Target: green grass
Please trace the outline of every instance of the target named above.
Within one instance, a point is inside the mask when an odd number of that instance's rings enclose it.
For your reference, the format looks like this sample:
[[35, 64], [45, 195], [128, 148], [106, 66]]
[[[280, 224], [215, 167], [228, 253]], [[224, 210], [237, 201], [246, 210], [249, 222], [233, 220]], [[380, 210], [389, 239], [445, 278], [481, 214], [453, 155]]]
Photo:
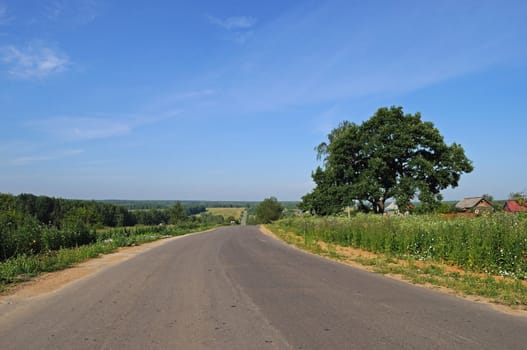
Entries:
[[[459, 294], [483, 297], [493, 302], [527, 309], [527, 282], [525, 281], [527, 272], [527, 218], [514, 215], [499, 214], [486, 217], [448, 220], [435, 216], [396, 217], [385, 217], [369, 215], [362, 215], [352, 218], [288, 218], [267, 226], [280, 238], [302, 249], [337, 260], [358, 263], [375, 272], [392, 275], [398, 275], [414, 283], [445, 287]], [[364, 255], [355, 256], [343, 254], [339, 247], [350, 247], [364, 251]], [[450, 266], [460, 267], [459, 271]]]
[[508, 215], [502, 213], [486, 217], [472, 218], [445, 219], [439, 216], [386, 217], [375, 215], [358, 215], [350, 219], [337, 217], [292, 217], [278, 221], [276, 225], [285, 230], [293, 232], [303, 237], [307, 245], [311, 240], [363, 249], [370, 252], [388, 254], [400, 258], [412, 258], [417, 260], [439, 262], [459, 266], [469, 271], [480, 272], [523, 279], [527, 277], [527, 216]]
[[73, 248], [66, 248], [48, 252], [43, 254], [27, 255], [23, 255], [17, 256], [0, 263], [0, 292], [5, 291], [8, 287], [20, 282], [25, 281], [43, 272], [50, 272], [64, 269], [89, 259], [113, 252], [119, 247], [132, 246], [154, 241], [163, 238], [182, 235], [193, 232], [201, 231], [213, 227], [211, 226], [187, 227], [170, 226], [160, 227], [145, 227], [104, 229], [99, 233], [97, 242]]

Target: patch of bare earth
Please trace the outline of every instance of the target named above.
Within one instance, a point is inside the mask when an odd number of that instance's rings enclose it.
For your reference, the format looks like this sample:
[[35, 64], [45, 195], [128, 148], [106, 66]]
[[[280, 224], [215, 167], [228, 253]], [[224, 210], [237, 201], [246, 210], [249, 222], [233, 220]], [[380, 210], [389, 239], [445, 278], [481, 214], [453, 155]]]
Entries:
[[182, 237], [173, 237], [147, 243], [137, 246], [119, 248], [116, 252], [85, 261], [70, 268], [63, 270], [52, 272], [42, 274], [25, 282], [21, 283], [9, 288], [0, 295], [0, 304], [5, 302], [32, 298], [44, 295], [58, 290], [74, 282], [103, 270], [109, 267], [127, 260], [146, 251], [175, 239]]
[[[262, 233], [279, 240], [285, 241], [294, 247], [300, 250], [357, 268], [371, 272], [376, 272], [374, 266], [365, 265], [358, 262], [362, 259], [368, 260], [372, 260], [376, 259], [385, 261], [388, 258], [383, 254], [379, 254], [355, 248], [336, 245], [332, 245], [319, 241], [315, 243], [319, 249], [312, 249], [305, 247], [303, 238], [295, 233], [285, 231], [280, 229], [280, 236], [261, 224], [260, 229]], [[496, 304], [492, 299], [481, 296], [467, 295], [444, 286], [435, 285], [427, 282], [423, 284], [413, 283], [407, 276], [400, 274], [393, 274], [387, 273], [384, 276], [416, 285], [421, 287], [435, 290], [447, 294], [459, 297], [471, 301], [485, 304], [501, 312], [521, 316], [527, 317], [527, 311], [500, 304]], [[468, 274], [479, 277], [488, 277], [484, 274], [468, 272], [457, 266], [419, 261], [410, 262], [403, 259], [390, 258], [388, 265], [393, 267], [413, 265], [422, 269], [433, 266], [442, 269], [446, 274], [451, 273], [457, 273], [461, 275]], [[491, 276], [497, 280], [502, 280], [506, 278], [499, 276]], [[522, 282], [527, 285], [527, 280]]]

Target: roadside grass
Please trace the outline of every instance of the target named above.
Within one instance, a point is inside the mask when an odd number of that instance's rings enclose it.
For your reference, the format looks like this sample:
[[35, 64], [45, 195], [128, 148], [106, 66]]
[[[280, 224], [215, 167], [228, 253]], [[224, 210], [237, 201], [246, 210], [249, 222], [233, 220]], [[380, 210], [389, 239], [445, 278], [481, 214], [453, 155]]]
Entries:
[[284, 229], [279, 222], [263, 226], [277, 237], [294, 246], [303, 250], [354, 266], [360, 267], [369, 271], [408, 281], [412, 283], [435, 289], [439, 289], [452, 294], [468, 297], [473, 300], [489, 302], [510, 307], [514, 309], [527, 310], [527, 282], [521, 279], [509, 277], [498, 276], [485, 273], [466, 271], [459, 267], [436, 262], [419, 260], [412, 257], [402, 258], [389, 254], [368, 251], [332, 243], [327, 243], [315, 238], [311, 235], [303, 235]]
[[98, 257], [102, 254], [108, 254], [114, 252], [120, 247], [135, 246], [165, 238], [183, 235], [194, 232], [198, 232], [215, 227], [210, 225], [190, 228], [173, 226], [157, 227], [158, 226], [150, 227], [146, 226], [131, 228], [115, 228], [105, 229], [97, 233], [98, 237], [97, 241], [92, 244], [84, 245], [73, 248], [65, 248], [41, 254], [16, 256], [0, 263], [0, 292], [4, 292], [14, 285], [26, 281], [44, 272], [51, 272], [65, 269], [89, 259]]
[[239, 220], [241, 217], [244, 210], [245, 212], [245, 208], [232, 208], [229, 207], [225, 208], [207, 208], [207, 212], [208, 212], [213, 215], [220, 215], [224, 217], [224, 219], [231, 217], [236, 218], [234, 219]]

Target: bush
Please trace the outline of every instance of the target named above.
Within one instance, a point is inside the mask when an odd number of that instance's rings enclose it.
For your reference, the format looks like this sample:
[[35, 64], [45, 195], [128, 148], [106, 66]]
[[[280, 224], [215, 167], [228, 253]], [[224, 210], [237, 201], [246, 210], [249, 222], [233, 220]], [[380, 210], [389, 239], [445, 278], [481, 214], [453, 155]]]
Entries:
[[30, 216], [19, 213], [13, 210], [7, 211], [0, 211], [0, 260], [6, 260], [12, 256], [24, 254], [33, 254], [41, 251], [41, 228], [37, 220]]
[[94, 231], [90, 231], [89, 227], [80, 218], [74, 217], [70, 217], [64, 223], [62, 229], [41, 224], [36, 218], [13, 210], [7, 211], [0, 211], [0, 260], [3, 261], [16, 256], [37, 254], [43, 252], [88, 244], [96, 241], [96, 236]]
[[257, 205], [256, 210], [256, 219], [258, 223], [266, 224], [279, 219], [284, 209], [282, 205], [279, 203], [275, 197], [271, 197], [265, 199]]

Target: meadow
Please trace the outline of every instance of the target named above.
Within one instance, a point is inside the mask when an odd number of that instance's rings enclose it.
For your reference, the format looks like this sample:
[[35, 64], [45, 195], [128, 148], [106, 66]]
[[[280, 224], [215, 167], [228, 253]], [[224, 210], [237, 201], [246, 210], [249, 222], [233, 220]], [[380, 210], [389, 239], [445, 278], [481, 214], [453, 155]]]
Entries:
[[502, 213], [474, 218], [460, 218], [448, 219], [435, 215], [398, 216], [356, 215], [350, 219], [341, 217], [292, 217], [281, 220], [276, 225], [282, 229], [302, 236], [306, 243], [318, 241], [361, 249], [376, 253], [380, 253], [399, 258], [429, 261], [458, 266], [468, 271], [479, 272], [522, 279], [527, 278], [527, 217]]
[[451, 218], [435, 215], [411, 216], [407, 217], [401, 216], [358, 215], [350, 218], [298, 216], [286, 218], [266, 226], [278, 237], [293, 245], [316, 254], [364, 268], [370, 271], [401, 278], [416, 284], [438, 287], [446, 287], [451, 293], [474, 296], [478, 300], [483, 300], [527, 310], [527, 217], [502, 213], [474, 218], [461, 217]]

